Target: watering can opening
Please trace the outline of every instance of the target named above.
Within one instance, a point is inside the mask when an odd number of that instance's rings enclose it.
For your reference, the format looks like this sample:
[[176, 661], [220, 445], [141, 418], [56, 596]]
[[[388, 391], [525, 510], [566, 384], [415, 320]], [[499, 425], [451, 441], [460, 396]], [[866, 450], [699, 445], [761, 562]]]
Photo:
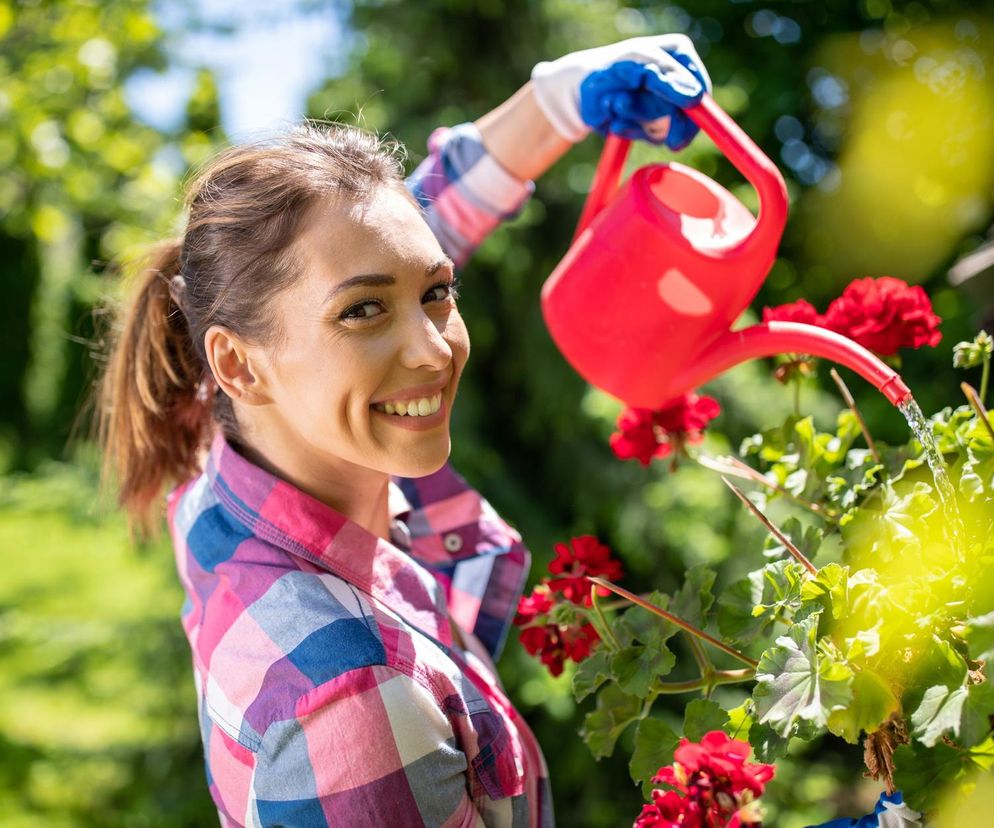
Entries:
[[696, 170], [675, 162], [662, 165], [652, 165], [636, 173], [647, 201], [658, 218], [670, 224], [688, 244], [704, 255], [721, 255], [732, 250], [752, 233], [757, 223], [756, 217], [733, 195], [721, 185]]
[[656, 201], [673, 212], [694, 218], [716, 220], [722, 212], [721, 202], [705, 183], [698, 180], [679, 165], [672, 165], [654, 167], [647, 183], [649, 191]]

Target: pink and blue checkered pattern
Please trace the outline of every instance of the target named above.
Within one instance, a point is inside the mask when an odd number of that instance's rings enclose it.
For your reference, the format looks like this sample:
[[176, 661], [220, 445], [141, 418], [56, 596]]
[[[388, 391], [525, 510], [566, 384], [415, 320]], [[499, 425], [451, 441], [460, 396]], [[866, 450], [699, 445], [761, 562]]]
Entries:
[[517, 215], [534, 189], [532, 181], [524, 182], [509, 174], [485, 149], [478, 128], [470, 122], [455, 127], [436, 129], [429, 138], [429, 155], [408, 178], [407, 187], [425, 210], [425, 218], [442, 246], [458, 267], [462, 266], [487, 235], [501, 222]]
[[[530, 558], [518, 534], [449, 466], [418, 480], [392, 479], [391, 501], [395, 542], [379, 538], [325, 505], [249, 462], [218, 434], [203, 474], [171, 493], [168, 511], [179, 575], [187, 595], [181, 617], [191, 648], [209, 787], [223, 826], [552, 826], [553, 820], [546, 766], [533, 734], [503, 693], [491, 659], [505, 634]], [[466, 635], [465, 651], [453, 642], [449, 618], [478, 633]]]

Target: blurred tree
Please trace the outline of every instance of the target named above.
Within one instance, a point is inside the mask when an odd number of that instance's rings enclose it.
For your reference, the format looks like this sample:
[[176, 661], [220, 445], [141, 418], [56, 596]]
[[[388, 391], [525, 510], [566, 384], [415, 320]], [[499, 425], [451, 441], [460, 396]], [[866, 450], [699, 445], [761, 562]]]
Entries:
[[[0, 161], [5, 171], [0, 183], [0, 250], [4, 250], [4, 283], [10, 287], [0, 308], [3, 347], [0, 351], [0, 435], [9, 462], [16, 467], [29, 466], [40, 457], [61, 452], [83, 392], [93, 375], [91, 309], [109, 288], [99, 271], [135, 244], [164, 235], [173, 220], [177, 177], [161, 157], [172, 138], [136, 121], [124, 98], [123, 82], [138, 67], [164, 68], [160, 32], [150, 12], [148, 0], [121, 0], [108, 4], [75, 0], [51, 2], [0, 0]], [[179, 130], [187, 164], [198, 160], [218, 142], [216, 97], [211, 80], [203, 77], [191, 110], [191, 124]]]

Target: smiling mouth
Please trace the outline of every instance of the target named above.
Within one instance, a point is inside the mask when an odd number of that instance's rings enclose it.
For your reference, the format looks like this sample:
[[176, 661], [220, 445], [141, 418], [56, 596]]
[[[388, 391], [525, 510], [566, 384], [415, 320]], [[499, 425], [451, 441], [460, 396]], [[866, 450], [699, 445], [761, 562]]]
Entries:
[[414, 418], [419, 417], [427, 417], [439, 411], [442, 400], [442, 392], [430, 396], [402, 401], [389, 401], [372, 405], [374, 409], [387, 414]]

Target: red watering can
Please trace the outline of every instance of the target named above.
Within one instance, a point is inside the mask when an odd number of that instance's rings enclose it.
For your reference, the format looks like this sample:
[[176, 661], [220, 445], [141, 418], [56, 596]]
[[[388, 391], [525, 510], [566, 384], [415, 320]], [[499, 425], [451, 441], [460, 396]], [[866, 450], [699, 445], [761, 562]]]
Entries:
[[572, 246], [542, 288], [542, 310], [551, 335], [564, 356], [584, 379], [634, 407], [657, 408], [746, 360], [783, 353], [804, 353], [833, 360], [861, 374], [897, 406], [911, 396], [900, 377], [869, 351], [847, 338], [813, 325], [774, 321], [734, 331], [730, 327], [755, 296], [773, 263], [786, 221], [788, 204], [784, 180], [775, 166], [709, 95], [685, 111], [758, 191], [760, 207], [758, 219], [723, 187], [696, 170], [677, 163], [653, 164], [639, 169], [618, 189], [618, 181], [631, 143], [615, 136], [608, 137]]

